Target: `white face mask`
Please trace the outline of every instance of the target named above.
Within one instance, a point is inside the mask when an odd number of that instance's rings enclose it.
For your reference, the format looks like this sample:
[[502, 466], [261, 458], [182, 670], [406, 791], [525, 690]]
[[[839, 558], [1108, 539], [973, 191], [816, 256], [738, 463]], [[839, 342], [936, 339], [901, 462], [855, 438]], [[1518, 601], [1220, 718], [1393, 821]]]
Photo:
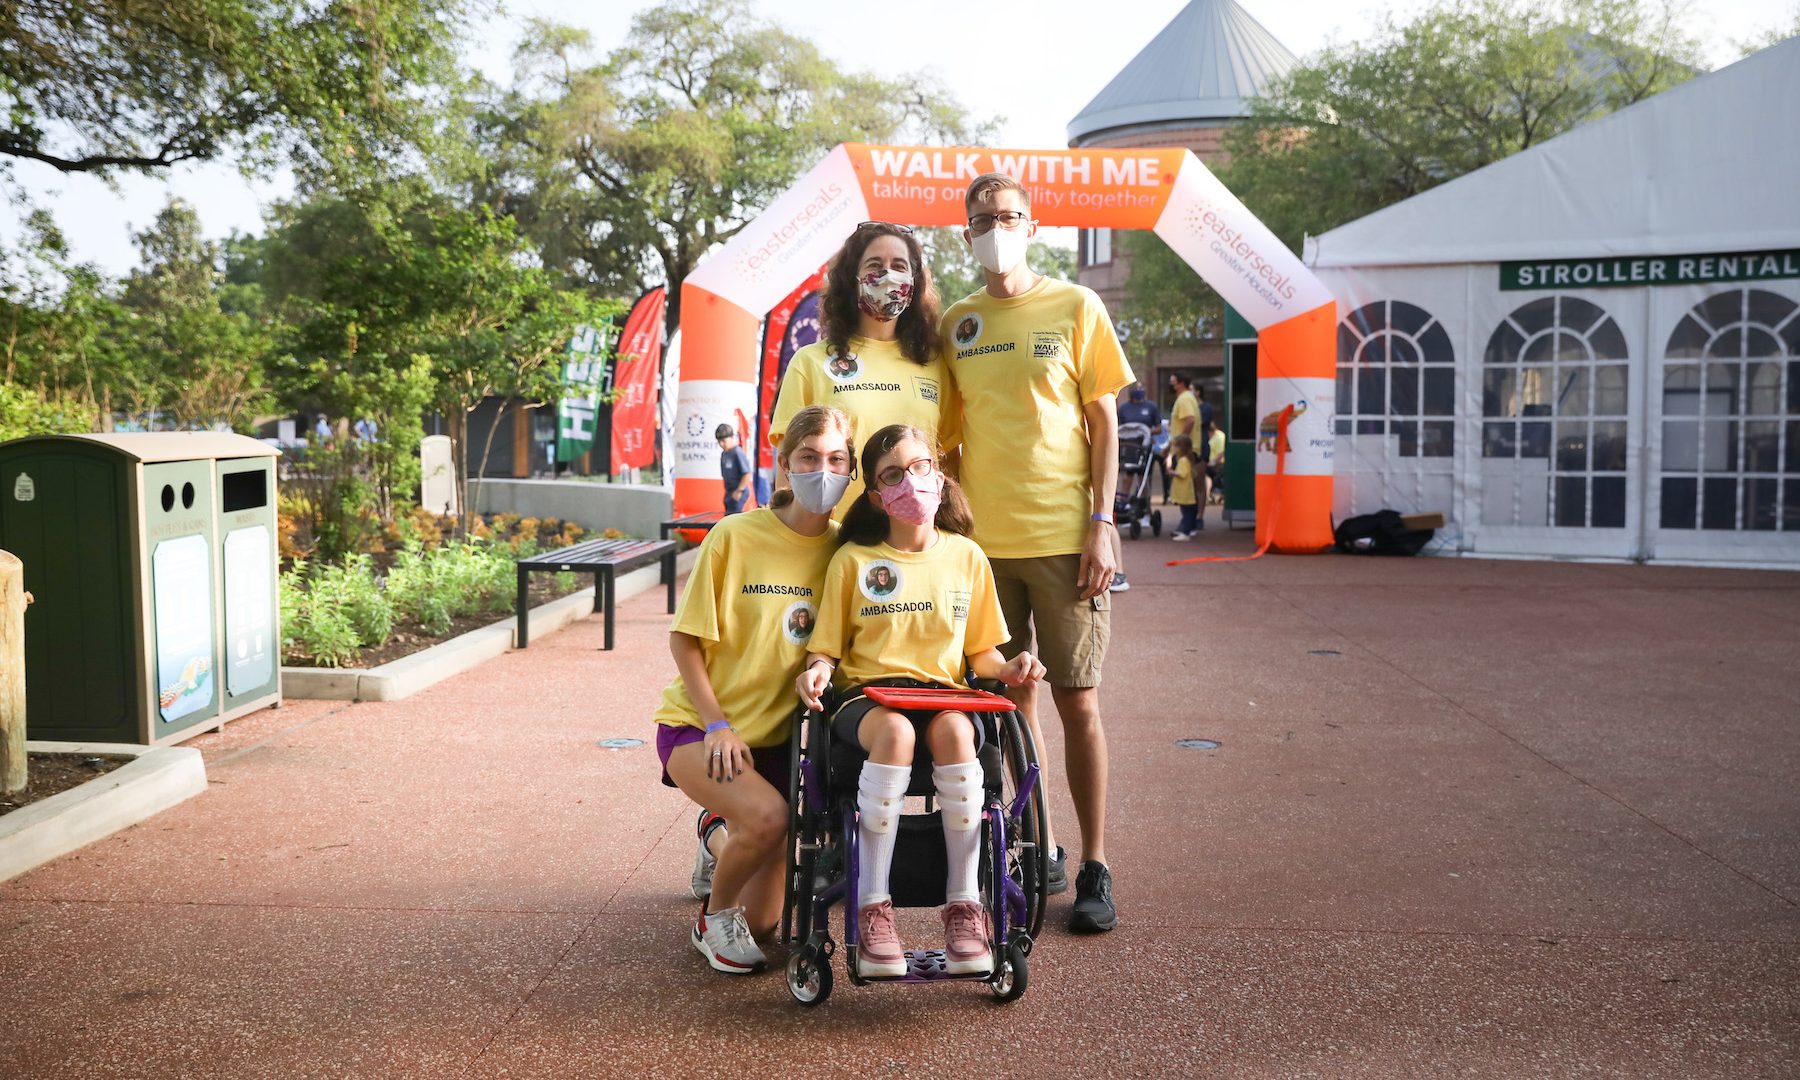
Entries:
[[803, 473], [789, 473], [789, 478], [796, 501], [812, 513], [828, 513], [836, 507], [851, 482], [850, 476], [833, 472], [827, 468], [813, 472]]
[[1000, 275], [1007, 274], [1021, 263], [1025, 256], [1029, 240], [1028, 229], [1023, 227], [1013, 230], [1003, 229], [996, 225], [986, 233], [972, 238], [972, 249], [979, 263], [988, 271]]

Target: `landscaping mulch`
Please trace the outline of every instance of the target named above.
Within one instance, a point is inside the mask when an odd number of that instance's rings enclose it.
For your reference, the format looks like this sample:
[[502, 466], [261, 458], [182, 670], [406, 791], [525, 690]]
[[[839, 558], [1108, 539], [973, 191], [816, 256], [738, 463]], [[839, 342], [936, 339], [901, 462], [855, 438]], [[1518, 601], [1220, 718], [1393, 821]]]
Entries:
[[53, 753], [28, 753], [28, 786], [22, 791], [0, 796], [0, 816], [77, 786], [126, 764], [128, 759], [98, 757], [81, 754]]

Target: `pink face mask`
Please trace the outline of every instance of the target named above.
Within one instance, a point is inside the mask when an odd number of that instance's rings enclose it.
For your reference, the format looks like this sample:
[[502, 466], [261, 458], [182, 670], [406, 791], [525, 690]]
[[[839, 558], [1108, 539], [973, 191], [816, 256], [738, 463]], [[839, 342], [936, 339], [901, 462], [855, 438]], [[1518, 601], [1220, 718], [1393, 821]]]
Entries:
[[943, 476], [939, 472], [927, 477], [915, 477], [909, 474], [901, 483], [880, 490], [880, 495], [885, 511], [897, 520], [913, 525], [922, 525], [933, 520], [940, 505], [943, 487]]

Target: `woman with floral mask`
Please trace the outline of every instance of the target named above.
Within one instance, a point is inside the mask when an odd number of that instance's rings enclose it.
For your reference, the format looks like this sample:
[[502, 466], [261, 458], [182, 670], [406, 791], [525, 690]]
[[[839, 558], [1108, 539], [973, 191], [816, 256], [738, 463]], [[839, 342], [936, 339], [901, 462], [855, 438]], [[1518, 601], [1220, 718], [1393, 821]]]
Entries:
[[[910, 424], [948, 448], [960, 442], [960, 406], [940, 347], [938, 297], [924, 264], [922, 248], [910, 227], [882, 222], [865, 222], [847, 239], [829, 267], [821, 311], [821, 340], [796, 351], [784, 376], [771, 420], [772, 440], [778, 444], [788, 417], [811, 404], [829, 404], [851, 415], [854, 431], [863, 435], [895, 423]], [[856, 482], [838, 517], [864, 493], [862, 482]]]
[[717, 971], [749, 974], [767, 962], [755, 939], [772, 934], [783, 902], [788, 812], [787, 743], [794, 710], [789, 690], [810, 645], [826, 568], [838, 546], [838, 527], [830, 517], [856, 471], [849, 418], [837, 409], [815, 405], [797, 412], [787, 425], [779, 457], [791, 485], [775, 493], [768, 507], [725, 518], [707, 534], [670, 631], [670, 647], [678, 672], [655, 715], [663, 784], [678, 787], [701, 807], [693, 888], [697, 897], [707, 898], [689, 939]]
[[858, 784], [859, 975], [890, 978], [907, 973], [888, 886], [898, 819], [918, 743], [929, 748], [938, 803], [943, 811], [948, 873], [943, 917], [947, 968], [955, 974], [988, 972], [991, 956], [977, 879], [983, 772], [977, 758], [981, 729], [963, 712], [902, 711], [880, 706], [861, 693], [867, 686], [940, 687], [961, 686], [965, 670], [1018, 687], [1041, 679], [1045, 668], [1027, 652], [1006, 661], [996, 647], [1009, 639], [986, 557], [968, 536], [973, 524], [961, 489], [939, 467], [928, 435], [914, 426], [885, 426], [865, 442], [860, 460], [871, 489], [851, 506], [841, 528], [845, 541], [826, 570], [818, 621], [796, 690], [809, 707], [819, 708], [823, 690], [835, 683], [841, 702], [831, 721], [834, 737], [857, 742], [868, 754]]

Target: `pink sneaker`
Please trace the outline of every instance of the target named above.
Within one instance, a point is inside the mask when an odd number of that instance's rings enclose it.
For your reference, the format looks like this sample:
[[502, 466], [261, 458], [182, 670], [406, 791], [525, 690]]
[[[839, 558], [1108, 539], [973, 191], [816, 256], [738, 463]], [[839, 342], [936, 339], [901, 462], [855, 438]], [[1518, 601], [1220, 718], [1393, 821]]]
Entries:
[[942, 910], [945, 933], [946, 970], [952, 974], [986, 974], [992, 971], [992, 957], [989, 945], [989, 926], [986, 913], [979, 903], [965, 900], [948, 903]]
[[857, 973], [864, 978], [905, 976], [907, 969], [907, 961], [897, 933], [892, 902], [884, 900], [861, 908], [859, 912], [859, 938], [857, 954]]

